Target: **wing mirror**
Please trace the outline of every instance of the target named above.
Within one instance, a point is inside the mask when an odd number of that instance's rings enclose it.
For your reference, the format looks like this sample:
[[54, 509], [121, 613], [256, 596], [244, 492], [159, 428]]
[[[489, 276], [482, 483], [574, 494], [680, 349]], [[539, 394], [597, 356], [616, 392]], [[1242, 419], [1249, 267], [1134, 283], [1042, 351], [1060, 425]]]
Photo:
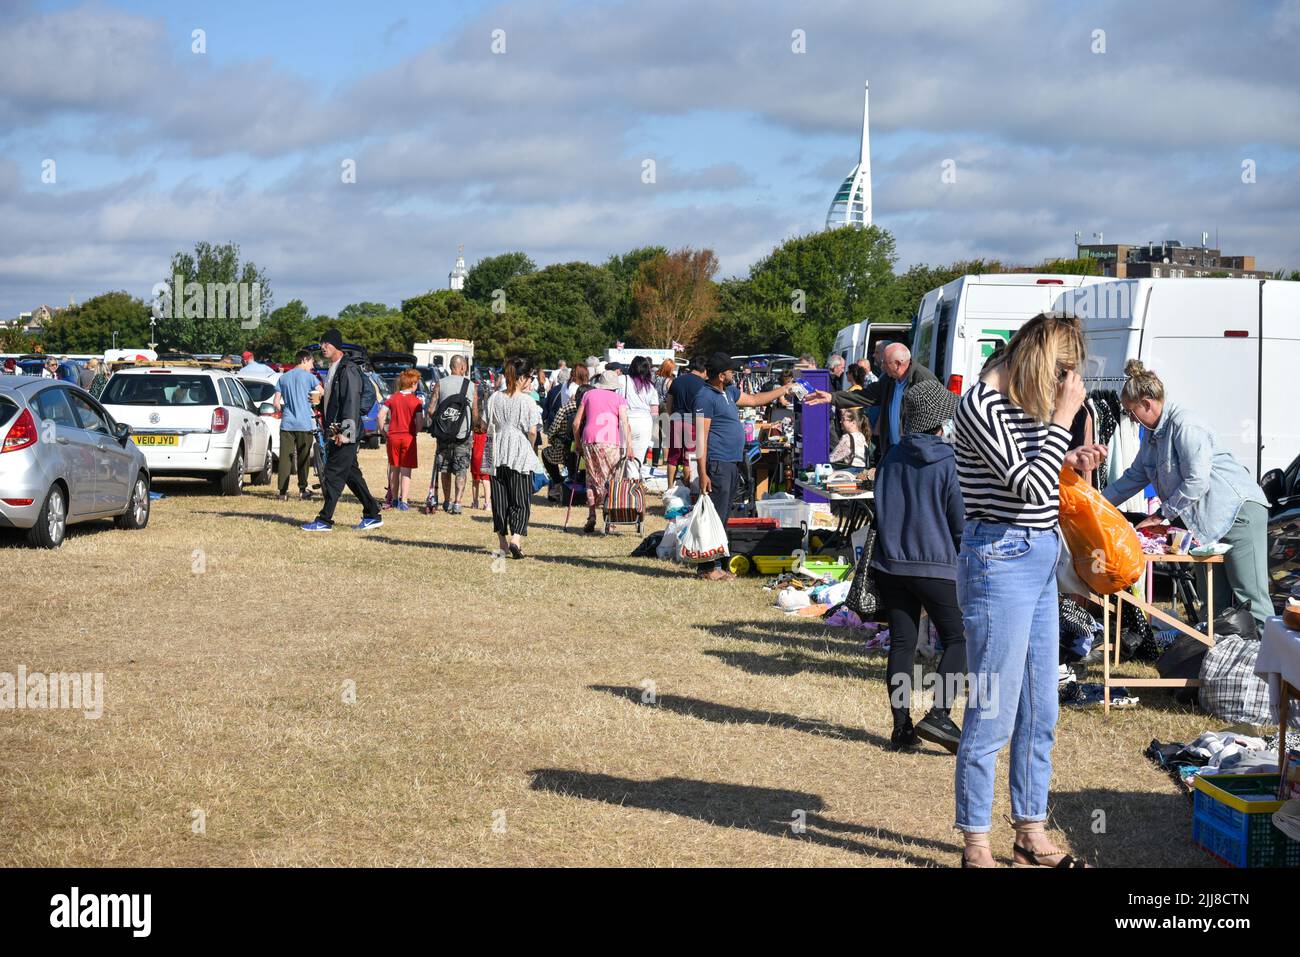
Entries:
[[114, 429], [114, 435], [119, 443], [125, 446], [132, 433], [131, 425], [124, 423], [116, 423]]

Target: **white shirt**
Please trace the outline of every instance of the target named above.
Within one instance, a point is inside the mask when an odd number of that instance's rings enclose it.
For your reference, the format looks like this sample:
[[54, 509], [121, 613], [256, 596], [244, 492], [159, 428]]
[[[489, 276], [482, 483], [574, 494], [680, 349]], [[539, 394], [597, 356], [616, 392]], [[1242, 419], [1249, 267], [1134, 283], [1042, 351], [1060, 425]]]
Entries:
[[647, 417], [652, 415], [652, 409], [658, 405], [658, 392], [653, 386], [643, 391], [638, 389], [634, 380], [629, 375], [621, 375], [617, 390], [623, 396], [628, 405], [628, 414]]

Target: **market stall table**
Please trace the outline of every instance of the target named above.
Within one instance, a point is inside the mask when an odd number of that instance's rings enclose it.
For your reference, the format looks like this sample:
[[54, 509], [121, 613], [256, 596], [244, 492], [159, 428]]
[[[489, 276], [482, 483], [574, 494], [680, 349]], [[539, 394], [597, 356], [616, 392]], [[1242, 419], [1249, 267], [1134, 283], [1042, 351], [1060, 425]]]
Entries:
[[866, 490], [855, 493], [845, 493], [829, 490], [825, 487], [812, 482], [796, 480], [795, 485], [804, 490], [815, 494], [826, 499], [832, 504], [847, 504], [851, 506], [841, 517], [835, 533], [848, 542], [853, 534], [875, 518], [872, 509], [874, 501], [874, 490]]
[[[1210, 646], [1214, 645], [1213, 614], [1207, 614], [1207, 630], [1204, 634], [1164, 611], [1145, 599], [1139, 599], [1126, 589], [1111, 596], [1096, 599], [1104, 608], [1103, 631], [1103, 709], [1105, 714], [1109, 714], [1111, 688], [1120, 686], [1143, 687], [1200, 687], [1199, 679], [1167, 678], [1127, 678], [1112, 675], [1111, 653], [1114, 652], [1114, 668], [1119, 666], [1122, 631], [1122, 608], [1125, 601], [1152, 618], [1156, 618], [1183, 633]], [[1144, 554], [1148, 574], [1153, 563], [1185, 563], [1211, 565], [1223, 562], [1223, 555], [1202, 556], [1170, 554]], [[1206, 570], [1206, 609], [1213, 609], [1213, 576], [1211, 568]], [[1114, 599], [1112, 632], [1111, 599]]]
[[1287, 628], [1281, 616], [1267, 618], [1255, 667], [1255, 673], [1267, 681], [1273, 706], [1279, 713], [1279, 757], [1287, 754], [1287, 734], [1289, 722], [1290, 702], [1294, 699], [1300, 699], [1300, 631]]

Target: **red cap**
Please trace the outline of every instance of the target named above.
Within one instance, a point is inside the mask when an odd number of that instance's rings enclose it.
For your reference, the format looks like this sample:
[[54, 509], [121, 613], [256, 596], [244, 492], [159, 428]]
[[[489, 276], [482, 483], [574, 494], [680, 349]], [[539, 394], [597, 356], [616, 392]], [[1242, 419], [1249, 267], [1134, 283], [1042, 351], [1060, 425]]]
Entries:
[[242, 353], [242, 359], [246, 361], [253, 359], [253, 353], [250, 351], [246, 351]]

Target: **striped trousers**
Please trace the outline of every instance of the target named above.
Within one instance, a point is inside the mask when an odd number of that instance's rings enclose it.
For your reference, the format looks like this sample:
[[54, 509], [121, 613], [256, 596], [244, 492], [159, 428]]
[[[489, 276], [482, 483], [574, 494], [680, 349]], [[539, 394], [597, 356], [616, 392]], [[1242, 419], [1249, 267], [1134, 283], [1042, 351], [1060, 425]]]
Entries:
[[500, 535], [527, 535], [532, 495], [532, 475], [499, 466], [490, 480], [490, 491], [494, 531]]

